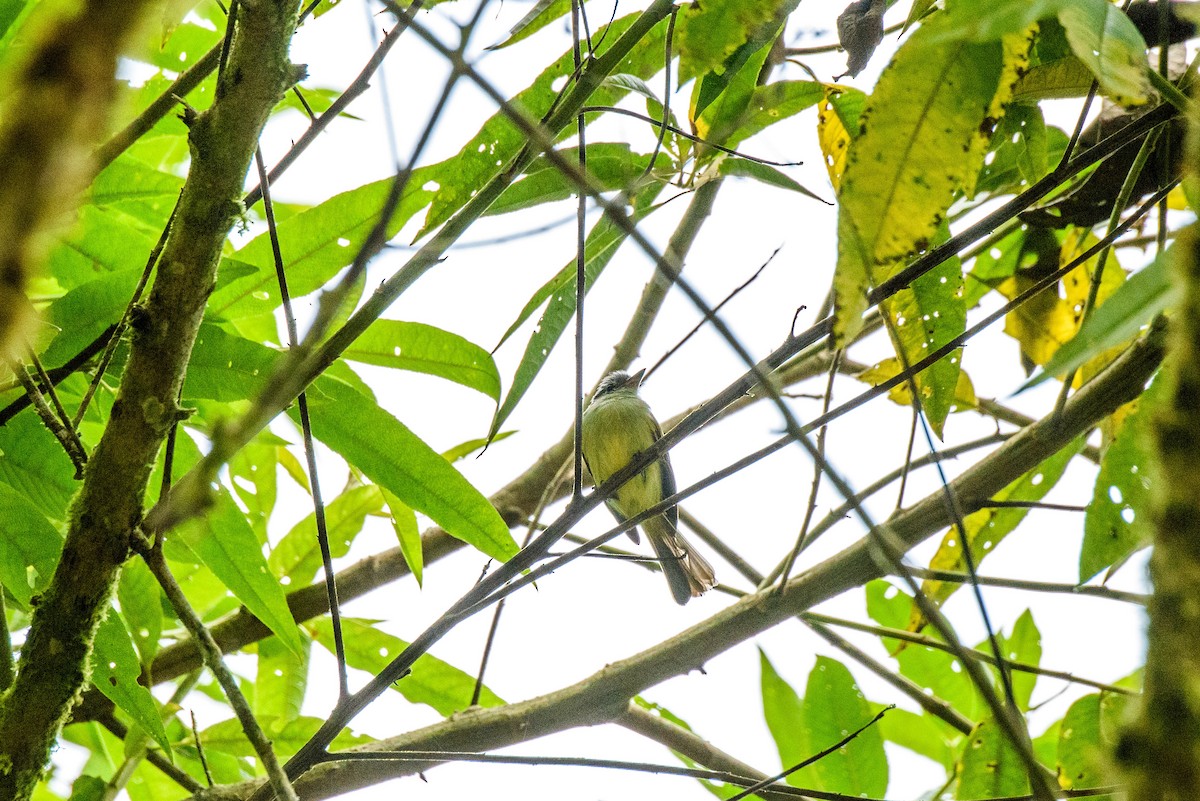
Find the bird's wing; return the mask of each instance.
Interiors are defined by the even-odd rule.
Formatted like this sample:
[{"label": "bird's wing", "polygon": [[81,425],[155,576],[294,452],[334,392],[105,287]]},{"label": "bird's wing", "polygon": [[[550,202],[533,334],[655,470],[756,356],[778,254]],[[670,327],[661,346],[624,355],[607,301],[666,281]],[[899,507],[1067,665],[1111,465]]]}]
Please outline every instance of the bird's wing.
[{"label": "bird's wing", "polygon": [[[660,460],[660,481],[662,494],[660,498],[664,499],[675,494],[677,490],[674,474],[668,454],[664,452]],[[672,506],[664,512],[664,515],[671,524],[672,528],[678,528],[678,507]],[[662,437],[662,431],[656,420],[653,424],[655,442]]]}]

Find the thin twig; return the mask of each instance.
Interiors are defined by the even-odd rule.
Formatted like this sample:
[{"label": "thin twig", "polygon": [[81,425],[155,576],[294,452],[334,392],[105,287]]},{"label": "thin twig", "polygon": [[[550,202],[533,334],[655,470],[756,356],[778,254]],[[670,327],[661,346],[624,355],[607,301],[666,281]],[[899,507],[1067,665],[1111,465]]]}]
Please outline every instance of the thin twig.
[{"label": "thin twig", "polygon": [[25,366],[14,359],[8,365],[24,389],[27,396],[43,424],[57,439],[75,467],[75,476],[77,480],[82,477],[87,457],[77,436],[55,414],[30,376]]}]

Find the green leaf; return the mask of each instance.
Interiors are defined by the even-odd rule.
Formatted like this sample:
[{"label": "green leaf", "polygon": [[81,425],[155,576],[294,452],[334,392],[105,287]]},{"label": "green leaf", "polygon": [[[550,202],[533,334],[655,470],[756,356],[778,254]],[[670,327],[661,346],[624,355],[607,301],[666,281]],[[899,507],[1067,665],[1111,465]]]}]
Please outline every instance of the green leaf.
[{"label": "green leaf", "polygon": [[278,454],[283,442],[268,431],[261,434],[234,455],[229,464],[230,483],[238,499],[246,509],[248,519],[260,543],[267,543],[267,524],[276,502]]},{"label": "green leaf", "polygon": [[222,488],[216,492],[215,504],[206,518],[189,522],[177,528],[175,537],[188,547],[225,585],[241,603],[279,637],[288,648],[297,653],[303,651],[303,644],[289,608],[283,588],[270,571],[260,545],[250,525],[227,491]]},{"label": "green leaf", "polygon": [[[316,734],[324,722],[323,718],[303,716],[288,720],[272,718],[258,720],[271,742],[272,746],[280,757],[285,758],[295,753]],[[257,753],[245,735],[242,725],[237,718],[230,718],[201,731],[200,736],[206,755],[212,751],[239,758],[257,758]],[[373,743],[374,739],[364,735],[358,735],[344,729],[330,744],[329,750],[334,751]]]},{"label": "green leaf", "polygon": [[755,51],[762,44],[763,28],[778,28],[777,17],[784,7],[792,4],[778,0],[708,0],[684,6],[676,23],[675,46],[679,56],[678,78],[680,85],[727,65],[726,61],[748,42],[755,45]]},{"label": "green leaf", "polygon": [[[290,587],[298,589],[309,585],[323,564],[317,533],[315,511],[300,521],[278,542],[267,560],[273,573]],[[325,506],[325,517],[329,549],[334,558],[344,557],[356,536],[361,532],[367,516],[379,513],[383,507],[383,497],[379,487],[372,485],[350,487]]]},{"label": "green leaf", "polygon": [[[437,189],[418,239],[447,220],[486,184],[503,170],[520,150],[528,145],[528,137],[502,112],[496,112],[458,154],[441,165],[449,165],[436,176]],[[556,88],[565,77],[574,74],[574,54],[569,50],[537,76],[531,85],[511,98],[510,103],[537,120],[552,107],[559,95]],[[653,28],[613,71],[647,78],[661,71],[666,24],[665,20]],[[625,16],[592,33],[593,42],[615,42],[641,16],[640,12]],[[597,88],[588,99],[589,106],[613,105],[628,92],[611,84]],[[574,135],[574,126],[560,136]],[[602,47],[596,55],[605,52]]]},{"label": "green leaf", "polygon": [[1133,274],[1090,314],[1076,334],[1053,354],[1042,371],[1026,382],[1019,391],[1023,391],[1040,383],[1052,376],[1063,376],[1108,350],[1131,340],[1156,316],[1177,303],[1180,292],[1170,279],[1167,266],[1170,259],[1177,258],[1180,251],[1174,245],[1145,267]]},{"label": "green leaf", "polygon": [[507,37],[498,44],[490,46],[488,50],[497,50],[509,46],[525,39],[566,14],[571,8],[571,0],[538,0],[533,8],[511,28]]},{"label": "green leaf", "polygon": [[57,565],[62,549],[63,537],[41,512],[22,495],[7,484],[0,482],[0,582],[24,609],[28,609],[33,596],[48,584]]},{"label": "green leaf", "polygon": [[110,608],[97,630],[91,660],[91,679],[96,688],[150,735],[169,756],[171,749],[157,705],[147,688],[138,683],[141,667],[128,631],[120,614]]},{"label": "green leaf", "polygon": [[122,569],[117,591],[117,596],[121,613],[128,627],[143,666],[148,666],[156,655],[163,626],[163,596],[156,579],[143,560],[134,559],[127,562]]},{"label": "green leaf", "polygon": [[862,132],[851,142],[840,190],[838,263],[835,274],[835,336],[843,342],[860,331],[868,290],[887,276],[896,262],[928,246],[956,193],[969,187],[979,172],[990,136],[990,122],[1001,118],[1006,96],[1004,78],[1024,63],[1026,54],[1014,47],[1007,52],[1000,43],[953,42],[930,46],[945,26],[929,23],[914,32],[881,76],[862,116]]},{"label": "green leaf", "polygon": [[[426,653],[416,660],[409,674],[391,686],[412,703],[429,705],[440,714],[447,716],[468,708],[475,686],[474,677]],[[407,647],[408,643],[377,629],[372,621],[356,618],[342,618],[342,624],[345,641],[347,662],[351,667],[377,674]],[[310,623],[315,638],[329,650],[333,650],[332,627],[328,617]],[[503,701],[484,686],[480,694],[479,705],[485,707],[503,705]]]},{"label": "green leaf", "polygon": [[308,394],[314,434],[377,484],[389,490],[410,507],[427,515],[453,536],[502,561],[516,553],[518,548],[503,520],[492,505],[440,455],[414,434],[402,423],[371,400],[346,384],[327,375],[314,382]]},{"label": "green leaf", "polygon": [[980,722],[967,740],[959,766],[959,778],[954,797],[960,801],[967,801],[1025,795],[1030,791],[1024,765],[995,721],[989,718]]},{"label": "green leaf", "polygon": [[[965,536],[970,545],[976,566],[980,565],[1024,518],[1030,509],[1021,507],[982,508],[964,518]],[[1058,482],[1070,461],[1084,445],[1084,438],[1080,437],[993,496],[994,500],[1031,502],[1040,501]],[[953,526],[947,532],[930,562],[930,569],[964,572],[966,567],[958,526]],[[940,605],[963,585],[957,582],[945,582],[929,579],[922,582],[922,592],[933,602]],[[911,631],[919,631],[927,621],[915,606],[908,627]]]},{"label": "green leaf", "polygon": [[948,769],[953,769],[956,757],[950,741],[947,737],[945,724],[928,714],[919,714],[903,709],[897,708],[889,711],[879,722],[880,732],[886,741],[891,742],[912,751],[944,766]]},{"label": "green leaf", "polygon": [[112,325],[120,320],[142,273],[140,268],[104,274],[72,289],[49,305],[42,316],[48,330],[58,333],[41,354],[42,362],[49,365],[65,364]]},{"label": "green leaf", "polygon": [[[902,364],[913,365],[927,355],[962,335],[966,327],[966,309],[963,299],[963,278],[960,258],[953,256],[923,275],[882,304],[883,309],[890,319],[896,349]],[[957,348],[916,375],[914,380],[919,393],[921,406],[935,435],[942,439],[944,423],[955,400],[961,369],[961,348]],[[943,226],[939,233],[939,241],[949,237],[948,230]]]},{"label": "green leaf", "polygon": [[415,514],[412,509],[384,488],[383,495],[402,555],[419,586],[423,586],[423,546]]},{"label": "green leaf", "polygon": [[[574,197],[578,191],[577,185],[543,156],[532,161],[523,177],[508,187],[488,209],[487,215],[503,214]],[[650,154],[637,154],[625,143],[594,143],[587,146],[587,171],[602,189],[612,191],[633,191],[650,161]],[[674,164],[668,155],[660,152],[655,156],[654,169],[670,173],[675,171]],[[578,163],[578,148],[564,148],[557,152],[571,163]]]},{"label": "green leaf", "polygon": [[492,443],[501,441],[516,433],[514,429],[499,433],[489,441],[485,438],[476,438],[465,441],[443,452],[442,456],[449,462],[453,463],[465,458],[471,454],[484,449]]},{"label": "green leaf", "polygon": [[[573,259],[534,294],[500,341],[502,345],[543,302],[549,301],[527,345],[508,392],[495,415],[489,430],[489,440],[494,438],[533,382],[576,311],[576,265]],[[626,238],[626,231],[611,221],[606,215],[598,221],[586,238],[584,256],[585,292],[589,290]],[[637,197],[632,221],[639,224],[658,207],[652,205],[662,186],[655,184]]]},{"label": "green leaf", "polygon": [[1012,103],[992,136],[988,157],[975,184],[976,193],[1001,194],[1016,193],[1045,176],[1052,165],[1059,163],[1068,139],[1059,129],[1046,127],[1041,110],[1038,106]]},{"label": "green leaf", "polygon": [[[808,741],[808,730],[804,723],[804,713],[802,700],[792,687],[780,676],[764,652],[760,647],[761,690],[765,721],[778,750],[781,763],[785,768],[795,765],[811,756],[814,750]],[[801,771],[802,775],[808,776],[807,771]]]},{"label": "green leaf", "polygon": [[[696,84],[693,90],[689,117],[692,122],[693,132],[707,142],[726,145],[726,140],[742,126],[759,83],[760,75],[782,22],[773,20],[738,48],[726,60],[722,69],[706,73]],[[795,5],[794,0],[783,4],[789,8]],[[715,157],[718,152],[709,150],[708,157]]]},{"label": "green leaf", "polygon": [[[760,649],[764,714],[785,769],[798,764],[831,746],[872,719],[874,714],[849,672],[841,663],[820,655],[809,675],[804,700],[800,699],[795,692],[778,674]],[[831,792],[878,797],[886,791],[888,770],[882,735],[876,726],[871,726],[844,746],[787,777],[788,784]]]},{"label": "green leaf", "polygon": [[500,394],[500,379],[492,356],[480,347],[460,336],[430,325],[379,318],[344,352],[344,358],[353,361],[425,373],[441,377],[478,391],[499,402]]},{"label": "green leaf", "polygon": [[[315,291],[351,263],[379,218],[394,181],[389,177],[337,195],[310,209],[280,222],[277,228],[291,295],[294,299]],[[213,314],[228,320],[237,320],[271,312],[280,304],[280,298],[269,232],[264,231],[236,252],[237,260],[257,267],[257,272],[218,289],[209,300],[209,308]],[[424,186],[438,179],[440,164],[414,170],[395,213],[388,222],[386,236],[391,239],[417,211],[429,203],[434,194]]]},{"label": "green leaf", "polygon": [[719,171],[721,175],[751,178],[767,185],[799,193],[820,201],[829,205],[833,205],[779,170],[769,165],[745,159],[730,156],[722,159]]},{"label": "green leaf", "polygon": [[[1007,660],[1035,666],[1039,665],[1042,653],[1041,635],[1033,619],[1032,612],[1028,609],[1015,621],[1011,634],[999,637],[1002,651]],[[1015,697],[1019,708],[1024,711],[1029,711],[1031,697],[1037,681],[1037,674],[1024,671],[1011,671],[1010,674]],[[987,647],[986,643],[979,647]]]},{"label": "green leaf", "polygon": [[1058,11],[1058,19],[1066,31],[1067,39],[1074,53],[1094,74],[1104,94],[1120,105],[1134,105],[1148,102],[1153,97],[1147,72],[1146,43],[1130,19],[1117,7],[1104,0],[1075,0]]},{"label": "green leaf", "polygon": [[1061,723],[1058,742],[1058,770],[1061,783],[1065,789],[1080,789],[1099,786],[1106,783],[1102,770],[1106,754],[1100,735],[1100,694],[1091,694],[1079,699],[1072,704]]},{"label": "green leaf", "polygon": [[284,646],[278,637],[268,637],[258,643],[257,675],[254,685],[254,710],[256,717],[273,719],[277,721],[290,722],[299,717],[307,686],[311,640],[303,637],[303,648],[299,654]]},{"label": "green leaf", "polygon": [[[901,674],[921,687],[930,689],[934,696],[941,699],[971,720],[984,709],[983,703],[971,680],[953,655],[929,646],[909,644],[890,638],[880,638],[883,644],[899,664]],[[868,615],[879,624],[893,629],[904,630],[915,608],[911,597],[885,580],[872,580],[865,589]],[[952,748],[958,732],[948,733]]]},{"label": "green leaf", "polygon": [[[112,206],[131,215],[144,223],[163,222],[168,218],[183,185],[183,179],[173,174],[156,169],[124,153],[96,176],[89,189],[91,204],[98,207]],[[86,213],[91,207],[85,206],[80,210]],[[140,257],[145,262],[148,252]]]},{"label": "green leaf", "polygon": [[[827,748],[870,721],[874,714],[848,669],[841,662],[819,655],[808,679],[804,702],[804,720],[809,729],[808,742],[819,750]],[[825,756],[805,770],[812,769],[821,789],[848,795],[879,798],[886,792],[888,781],[888,764],[884,750],[882,734],[876,726],[871,726],[841,748]],[[810,786],[801,780],[796,786]]]},{"label": "green leaf", "polygon": [[738,128],[723,143],[726,147],[735,148],[743,141],[773,125],[817,104],[825,97],[826,85],[815,81],[784,80],[755,87]]},{"label": "green leaf", "polygon": [[1138,399],[1134,410],[1124,419],[1113,440],[1104,451],[1091,502],[1087,507],[1079,566],[1079,581],[1086,582],[1102,570],[1121,563],[1138,550],[1150,544],[1152,534],[1148,526],[1151,508],[1151,489],[1155,458],[1153,444],[1155,419],[1167,393],[1168,380],[1160,373]]}]

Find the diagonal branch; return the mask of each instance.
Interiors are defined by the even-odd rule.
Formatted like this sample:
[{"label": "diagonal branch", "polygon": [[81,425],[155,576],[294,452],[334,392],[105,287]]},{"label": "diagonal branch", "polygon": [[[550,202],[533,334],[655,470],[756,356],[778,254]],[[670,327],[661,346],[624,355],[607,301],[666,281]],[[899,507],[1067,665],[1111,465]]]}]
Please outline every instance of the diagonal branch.
[{"label": "diagonal branch", "polygon": [[[610,665],[575,685],[520,703],[465,713],[426,728],[373,744],[371,749],[403,750],[479,751],[493,749],[575,727],[615,721],[626,712],[631,697],[672,677],[694,670],[711,658],[817,604],[882,575],[872,542],[867,537],[788,582],[781,593],[762,591],[749,596],[655,647]],[[991,495],[1044,460],[1138,394],[1163,357],[1163,330],[1158,326],[1070,399],[1061,416],[1041,420],[1002,445],[991,458],[969,469],[951,483],[966,512],[979,508]],[[297,790],[306,800],[324,798],[430,768],[442,760],[431,759],[404,763],[376,762],[318,765],[297,781]],[[899,542],[909,549],[942,529],[950,520],[939,490],[907,510],[895,513],[886,524]],[[258,785],[252,782],[234,789],[235,797],[248,797]]]}]

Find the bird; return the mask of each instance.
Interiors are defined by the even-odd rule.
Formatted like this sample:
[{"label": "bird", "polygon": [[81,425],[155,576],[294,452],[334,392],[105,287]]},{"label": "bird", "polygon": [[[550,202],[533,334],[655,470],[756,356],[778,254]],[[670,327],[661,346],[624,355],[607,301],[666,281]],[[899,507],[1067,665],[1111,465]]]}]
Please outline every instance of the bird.
[{"label": "bird", "polygon": [[[636,455],[651,447],[662,435],[660,426],[647,403],[637,393],[645,370],[631,375],[623,371],[612,372],[602,379],[582,418],[582,455],[596,485],[601,486],[614,474],[630,463]],[[716,585],[713,568],[678,532],[678,509],[672,506],[659,514],[643,521],[641,525],[654,551],[676,602],[682,605]],[[664,454],[616,490],[605,503],[619,522],[632,519],[676,492],[675,479],[668,455]],[[627,533],[635,543],[640,541],[636,526]]]}]

